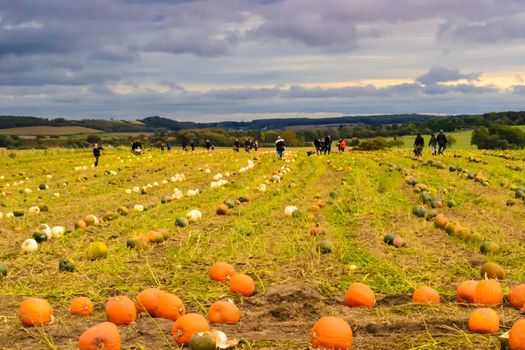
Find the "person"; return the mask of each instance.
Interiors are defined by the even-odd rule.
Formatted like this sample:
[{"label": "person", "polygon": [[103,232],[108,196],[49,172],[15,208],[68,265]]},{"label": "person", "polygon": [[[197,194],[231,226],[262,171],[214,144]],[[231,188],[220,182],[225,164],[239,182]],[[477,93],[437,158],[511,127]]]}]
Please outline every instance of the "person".
[{"label": "person", "polygon": [[171,144],[168,142],[166,146],[168,153],[171,149]]},{"label": "person", "polygon": [[211,150],[214,151],[215,147],[212,143],[211,148]]},{"label": "person", "polygon": [[235,141],[233,145],[233,150],[239,152],[240,145],[240,141],[239,143],[238,139],[235,139]]},{"label": "person", "polygon": [[326,155],[328,153],[329,156],[331,152],[331,146],[332,140],[330,135],[327,135],[324,140],[324,155]]},{"label": "person", "polygon": [[132,142],[131,147],[131,153],[135,154],[137,147],[137,145],[138,141],[136,140]]},{"label": "person", "polygon": [[439,147],[438,150],[438,154],[442,155],[445,150],[446,150],[447,140],[446,136],[443,131],[442,129],[441,129],[436,139]]},{"label": "person", "polygon": [[424,140],[420,133],[418,133],[415,139],[414,144],[414,152],[415,156],[422,156],[422,150],[424,146]]},{"label": "person", "polygon": [[190,142],[190,145],[192,152],[195,150],[195,144],[193,138]]},{"label": "person", "polygon": [[163,152],[165,148],[164,149],[164,145],[165,144],[161,143],[160,148],[161,148],[161,152]]},{"label": "person", "polygon": [[285,149],[285,143],[284,139],[281,138],[281,136],[278,136],[277,140],[275,141],[276,149],[278,156],[279,159],[281,159],[284,151]]},{"label": "person", "polygon": [[430,142],[429,140],[429,145],[432,149],[432,155],[435,156],[437,152],[436,148],[437,142],[436,138],[435,133],[431,133]]},{"label": "person", "polygon": [[131,148],[131,153],[135,155],[137,155],[141,154],[142,150],[142,148],[141,143],[137,140],[136,140],[132,143]]},{"label": "person", "polygon": [[206,146],[207,151],[209,151],[211,146],[211,143],[209,139],[207,139],[205,143],[205,148]]},{"label": "person", "polygon": [[95,167],[99,166],[98,165],[99,158],[101,154],[101,152],[99,151],[103,150],[103,148],[98,146],[98,144],[96,143],[94,144],[93,145],[93,155],[95,158],[94,168]]},{"label": "person", "polygon": [[251,147],[250,140],[247,138],[245,138],[244,145],[245,151],[248,152],[250,151]]},{"label": "person", "polygon": [[344,138],[340,138],[338,144],[339,152],[344,153],[346,146],[346,142]]},{"label": "person", "polygon": [[182,147],[183,151],[186,151],[187,149],[187,145],[186,141],[183,141],[182,143]]},{"label": "person", "polygon": [[319,138],[315,138],[317,139],[314,139],[314,146],[316,150],[316,154],[319,154],[320,150],[320,142],[321,142]]},{"label": "person", "polygon": [[255,140],[253,144],[254,149],[257,153],[259,146],[258,140]]}]

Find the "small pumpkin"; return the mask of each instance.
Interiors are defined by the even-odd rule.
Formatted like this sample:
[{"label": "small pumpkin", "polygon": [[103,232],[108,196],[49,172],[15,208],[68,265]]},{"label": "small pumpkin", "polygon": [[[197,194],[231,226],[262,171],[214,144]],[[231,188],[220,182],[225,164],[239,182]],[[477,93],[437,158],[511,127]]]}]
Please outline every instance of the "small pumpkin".
[{"label": "small pumpkin", "polygon": [[180,345],[184,344],[188,344],[191,337],[196,333],[204,332],[209,331],[210,328],[208,322],[202,315],[195,313],[190,313],[180,317],[173,323],[172,328],[172,335],[174,338],[176,343]]},{"label": "small pumpkin", "polygon": [[490,305],[497,305],[502,303],[503,299],[503,293],[501,289],[500,285],[498,281],[493,279],[484,279],[486,280],[479,281],[476,287],[473,300],[475,304]]},{"label": "small pumpkin", "polygon": [[521,284],[514,287],[509,294],[509,301],[512,306],[517,309],[522,309],[525,303],[525,284]]},{"label": "small pumpkin", "polygon": [[165,292],[160,292],[158,296],[158,301],[156,315],[158,317],[175,321],[183,315],[185,314],[185,307],[182,301],[177,295]]},{"label": "small pumpkin", "polygon": [[83,220],[82,219],[78,220],[75,224],[75,229],[85,229],[87,227],[87,223]]},{"label": "small pumpkin", "polygon": [[120,334],[116,325],[110,322],[103,322],[89,328],[80,336],[79,341],[79,350],[97,350],[101,349],[108,350],[120,350],[121,341],[120,340]]},{"label": "small pumpkin", "polygon": [[525,319],[520,319],[514,323],[509,332],[509,336],[508,341],[511,350],[525,350]]},{"label": "small pumpkin", "polygon": [[94,215],[86,215],[83,220],[86,224],[87,226],[91,226],[98,225],[99,223],[99,219]]},{"label": "small pumpkin", "polygon": [[228,215],[229,211],[229,210],[228,206],[224,204],[220,204],[217,208],[216,210],[216,214],[221,216]]},{"label": "small pumpkin", "polygon": [[480,270],[481,276],[483,278],[488,277],[486,278],[491,278],[504,279],[505,277],[505,272],[503,268],[498,264],[493,262],[488,262],[484,264],[483,264]]},{"label": "small pumpkin", "polygon": [[351,284],[347,290],[344,299],[344,305],[351,307],[358,307],[362,306],[367,307],[373,307],[376,302],[376,298],[374,292],[365,284],[356,282]]},{"label": "small pumpkin", "polygon": [[217,301],[212,304],[209,309],[208,313],[208,317],[211,323],[224,323],[231,324],[239,322],[240,318],[240,311],[238,307],[234,304],[232,300],[226,301]]},{"label": "small pumpkin", "polygon": [[249,276],[245,274],[236,274],[229,280],[229,288],[231,292],[240,294],[246,297],[252,296],[255,290],[254,280]]},{"label": "small pumpkin", "polygon": [[316,251],[319,253],[323,254],[327,254],[332,252],[334,248],[333,242],[327,239],[323,239],[319,241],[316,246]]},{"label": "small pumpkin", "polygon": [[500,247],[498,243],[497,243],[493,241],[487,240],[482,242],[480,248],[480,252],[483,254],[490,254],[488,253],[494,254],[498,253],[500,251]]},{"label": "small pumpkin", "polygon": [[468,323],[469,330],[474,333],[487,334],[492,334],[498,332],[499,328],[499,318],[497,313],[493,309],[487,308],[478,308],[472,312],[469,318]]},{"label": "small pumpkin", "polygon": [[413,294],[413,302],[419,304],[439,304],[440,302],[440,298],[439,293],[434,289],[430,287],[424,286],[415,290]]},{"label": "small pumpkin", "polygon": [[402,237],[397,235],[392,242],[392,245],[397,248],[401,248],[406,246],[406,242],[405,241]]},{"label": "small pumpkin", "polygon": [[145,312],[149,314],[150,316],[155,317],[157,316],[157,310],[159,303],[159,298],[162,291],[157,288],[147,288],[138,294],[135,302],[135,306],[138,313]]},{"label": "small pumpkin", "polygon": [[329,316],[325,316],[318,320],[314,325],[310,333],[311,343],[313,347],[317,348],[346,350],[350,348],[352,344],[353,336],[352,330],[349,324],[343,318]]},{"label": "small pumpkin", "polygon": [[177,217],[175,221],[175,225],[179,227],[184,227],[188,226],[188,220],[184,217]]},{"label": "small pumpkin", "polygon": [[121,215],[122,216],[127,216],[129,212],[129,209],[127,207],[123,206],[119,206],[117,209],[117,213]]},{"label": "small pumpkin", "polygon": [[235,268],[231,265],[225,262],[216,262],[211,266],[209,270],[209,274],[210,278],[216,281],[222,282],[225,283],[229,281],[235,274]]},{"label": "small pumpkin", "polygon": [[88,244],[87,253],[87,258],[90,260],[95,260],[99,259],[106,258],[108,254],[108,249],[105,243],[101,242],[91,242]]},{"label": "small pumpkin", "polygon": [[45,300],[40,298],[36,298],[30,297],[22,301],[19,308],[19,317],[23,325],[27,327],[36,326],[42,326],[48,324],[52,319],[53,307]]},{"label": "small pumpkin", "polygon": [[457,287],[456,294],[456,301],[462,303],[473,303],[475,289],[476,289],[478,282],[479,281],[472,280],[468,280],[463,282]]},{"label": "small pumpkin", "polygon": [[126,325],[130,324],[136,320],[136,311],[135,304],[126,296],[116,296],[108,299],[105,306],[105,311],[108,321],[109,321],[117,325]]},{"label": "small pumpkin", "polygon": [[48,240],[48,237],[46,233],[39,231],[35,232],[34,232],[32,236],[34,240],[38,243],[40,243]]},{"label": "small pumpkin", "polygon": [[395,235],[391,234],[388,234],[384,235],[383,239],[384,243],[389,244],[387,245],[392,245],[395,238]]},{"label": "small pumpkin", "polygon": [[35,240],[31,238],[32,239],[27,239],[22,243],[21,248],[24,252],[34,252],[38,250],[38,244]]},{"label": "small pumpkin", "polygon": [[3,277],[7,276],[8,271],[7,266],[6,264],[2,263],[0,263],[0,276]]},{"label": "small pumpkin", "polygon": [[128,248],[140,250],[140,249],[144,249],[148,246],[149,242],[148,238],[143,235],[141,235],[129,239],[126,241],[126,245]]},{"label": "small pumpkin", "polygon": [[93,312],[94,308],[92,303],[89,298],[83,297],[75,297],[71,302],[69,310],[72,315],[78,315],[87,316],[91,314]]},{"label": "small pumpkin", "polygon": [[73,261],[68,258],[64,258],[59,261],[59,271],[64,272],[74,272],[75,270],[75,265]]},{"label": "small pumpkin", "polygon": [[434,223],[436,227],[443,229],[445,229],[449,221],[447,217],[442,213],[438,213],[434,218]]},{"label": "small pumpkin", "polygon": [[149,242],[154,243],[161,243],[164,241],[164,237],[163,234],[157,231],[149,231],[145,234],[144,235]]},{"label": "small pumpkin", "polygon": [[188,348],[191,350],[214,350],[217,348],[217,344],[215,340],[209,332],[200,332],[192,335],[188,343]]}]

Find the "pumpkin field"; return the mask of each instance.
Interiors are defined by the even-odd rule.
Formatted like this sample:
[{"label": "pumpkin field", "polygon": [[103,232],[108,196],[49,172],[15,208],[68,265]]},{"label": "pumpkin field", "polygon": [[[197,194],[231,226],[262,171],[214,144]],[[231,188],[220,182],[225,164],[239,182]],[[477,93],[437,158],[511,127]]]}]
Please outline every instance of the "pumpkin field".
[{"label": "pumpkin field", "polygon": [[249,153],[217,148],[214,152],[152,151],[136,157],[126,149],[106,148],[96,169],[90,151],[61,149],[0,152],[0,349],[209,349],[222,348],[253,349],[525,349],[525,315],[525,168],[525,151],[447,150],[445,156],[414,158],[408,149],[308,156],[304,148],[289,149],[280,161],[272,148]]}]

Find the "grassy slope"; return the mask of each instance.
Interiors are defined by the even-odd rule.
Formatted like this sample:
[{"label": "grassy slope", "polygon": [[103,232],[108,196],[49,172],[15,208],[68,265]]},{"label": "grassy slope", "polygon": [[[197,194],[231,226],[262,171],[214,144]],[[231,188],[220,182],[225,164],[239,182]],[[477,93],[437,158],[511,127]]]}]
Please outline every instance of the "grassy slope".
[{"label": "grassy slope", "polygon": [[56,127],[54,126],[30,126],[28,127],[11,128],[5,129],[0,129],[0,134],[11,135],[30,135],[34,136],[41,135],[47,136],[48,135],[58,135],[56,136],[65,135],[86,134],[101,133],[102,131],[85,127],[75,126]]}]

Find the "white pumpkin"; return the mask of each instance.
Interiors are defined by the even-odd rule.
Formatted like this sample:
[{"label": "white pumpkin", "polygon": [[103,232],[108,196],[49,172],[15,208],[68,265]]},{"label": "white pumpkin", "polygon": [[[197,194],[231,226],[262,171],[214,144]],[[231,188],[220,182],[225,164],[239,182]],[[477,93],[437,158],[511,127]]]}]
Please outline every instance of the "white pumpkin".
[{"label": "white pumpkin", "polygon": [[53,238],[59,238],[63,236],[66,232],[66,228],[63,226],[53,226],[55,227],[51,228],[51,233]]},{"label": "white pumpkin", "polygon": [[32,190],[28,188],[25,188],[24,191],[26,194],[32,193]]},{"label": "white pumpkin", "polygon": [[39,214],[40,212],[40,208],[37,206],[33,206],[31,207],[30,207],[28,211],[29,211],[30,214]]},{"label": "white pumpkin", "polygon": [[186,214],[186,218],[191,222],[196,222],[202,218],[202,214],[199,210],[193,209],[195,210],[192,210]]},{"label": "white pumpkin", "polygon": [[134,186],[132,190],[133,192],[138,193],[140,192],[140,188],[138,186]]},{"label": "white pumpkin", "polygon": [[125,192],[127,194],[131,194],[132,192],[132,190],[130,189],[126,189]]},{"label": "white pumpkin", "polygon": [[37,250],[38,250],[38,243],[33,239],[27,239],[22,243],[21,248],[24,252],[33,252]]},{"label": "white pumpkin", "polygon": [[168,182],[168,180],[162,180],[161,184],[162,183],[163,184],[167,184]]},{"label": "white pumpkin", "polygon": [[257,189],[260,192],[265,192],[267,188],[266,185],[267,184],[260,184]]},{"label": "white pumpkin", "polygon": [[219,173],[217,174],[213,177],[214,182],[215,181],[217,181],[223,178],[223,175],[221,173]]},{"label": "white pumpkin", "polygon": [[208,168],[203,171],[207,174],[211,173],[211,169]]},{"label": "white pumpkin", "polygon": [[190,197],[195,196],[198,194],[198,190],[189,189],[186,194],[186,195]]},{"label": "white pumpkin", "polygon": [[60,193],[56,192],[53,194],[55,197],[60,197]]},{"label": "white pumpkin", "polygon": [[9,212],[6,214],[6,218],[13,218],[14,217],[14,213],[13,212]]},{"label": "white pumpkin", "polygon": [[155,186],[159,186],[159,183],[158,182],[154,182],[153,185],[153,186],[157,187]]},{"label": "white pumpkin", "polygon": [[298,209],[296,206],[287,206],[284,210],[284,212],[285,216],[290,217],[292,216],[294,212]]},{"label": "white pumpkin", "polygon": [[133,208],[134,212],[135,211],[141,212],[144,211],[144,206],[140,204],[135,204]]}]

